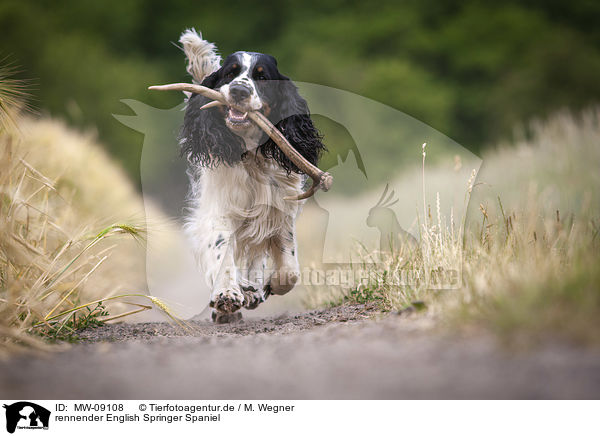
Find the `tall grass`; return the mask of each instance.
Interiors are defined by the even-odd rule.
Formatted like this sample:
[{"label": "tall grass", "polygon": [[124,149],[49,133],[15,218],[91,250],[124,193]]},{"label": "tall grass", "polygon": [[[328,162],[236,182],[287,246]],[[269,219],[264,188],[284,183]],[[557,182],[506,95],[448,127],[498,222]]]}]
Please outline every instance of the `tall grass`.
[{"label": "tall grass", "polygon": [[578,117],[561,112],[548,120],[532,123],[529,138],[522,137],[512,148],[503,145],[485,155],[484,164],[489,161],[481,184],[474,193],[467,224],[462,292],[457,294],[455,310],[448,312],[457,324],[476,325],[499,334],[502,339],[514,345],[521,346],[549,338],[574,341],[587,344],[600,343],[600,236],[600,179],[597,174],[600,161],[600,112],[597,108],[586,111]]},{"label": "tall grass", "polygon": [[27,90],[27,83],[22,80],[12,78],[16,69],[0,63],[0,131],[13,131],[17,130],[18,122],[21,111],[29,109],[25,99],[28,95]]},{"label": "tall grass", "polygon": [[[585,343],[600,343],[600,203],[600,180],[598,169],[600,162],[600,110],[591,109],[576,117],[567,113],[560,113],[547,120],[532,123],[528,133],[514,144],[502,144],[485,155],[483,166],[475,181],[475,171],[465,185],[465,201],[469,203],[468,215],[444,217],[440,212],[440,195],[436,195],[436,205],[424,202],[419,213],[420,249],[412,252],[372,253],[358,250],[366,268],[371,268],[373,280],[356,286],[336,290],[337,294],[327,296],[327,302],[376,302],[382,310],[402,310],[417,300],[424,300],[433,315],[458,327],[476,327],[497,333],[504,341],[519,345],[550,338],[558,338]],[[447,286],[448,290],[440,292],[432,272],[458,269],[460,274],[457,286]],[[400,286],[390,278],[401,269],[424,272],[420,279],[407,286]],[[427,170],[425,161],[426,149],[423,145],[423,199],[427,188]]]},{"label": "tall grass", "polygon": [[[161,301],[146,295],[145,282],[144,213],[142,200],[120,168],[114,164],[89,134],[85,135],[71,131],[55,120],[19,118],[18,92],[1,92],[12,87],[6,81],[0,86],[1,116],[8,121],[0,124],[0,354],[21,348],[25,345],[46,346],[41,338],[70,339],[78,328],[120,318],[154,306],[168,310]],[[151,305],[142,304],[140,299],[146,299]]]}]

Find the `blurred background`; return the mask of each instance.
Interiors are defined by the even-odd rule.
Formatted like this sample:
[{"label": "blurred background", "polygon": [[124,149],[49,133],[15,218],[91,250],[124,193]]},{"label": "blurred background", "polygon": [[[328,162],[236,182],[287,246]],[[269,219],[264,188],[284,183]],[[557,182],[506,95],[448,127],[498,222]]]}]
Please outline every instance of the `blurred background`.
[{"label": "blurred background", "polygon": [[[32,107],[86,131],[97,131],[98,138],[138,185],[142,135],[116,121],[111,114],[132,113],[120,100],[134,99],[159,108],[170,109],[182,101],[179,93],[148,93],[147,85],[190,80],[185,73],[183,53],[174,45],[183,29],[195,27],[225,55],[238,50],[261,51],[277,57],[282,72],[297,81],[310,82],[350,91],[392,106],[428,124],[475,153],[511,135],[534,117],[542,117],[565,107],[577,111],[600,98],[600,3],[591,0],[555,1],[544,0],[491,2],[479,1],[381,1],[376,6],[366,2],[322,1],[209,2],[120,0],[86,1],[3,0],[0,4],[0,57],[19,68],[18,78],[31,80]],[[342,128],[321,120],[320,124],[334,147],[349,147]],[[324,168],[334,164],[325,157]]]}]

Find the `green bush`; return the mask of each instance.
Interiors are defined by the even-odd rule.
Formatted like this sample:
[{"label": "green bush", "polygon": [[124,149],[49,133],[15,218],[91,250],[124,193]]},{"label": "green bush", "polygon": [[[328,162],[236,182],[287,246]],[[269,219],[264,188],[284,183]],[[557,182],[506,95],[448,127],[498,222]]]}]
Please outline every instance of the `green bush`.
[{"label": "green bush", "polygon": [[474,151],[511,133],[516,123],[525,125],[530,117],[546,115],[563,107],[578,109],[598,101],[600,66],[600,5],[590,1],[552,2],[537,0],[528,2],[424,1],[382,1],[376,5],[343,1],[278,2],[270,0],[257,5],[246,2],[202,4],[198,2],[143,2],[136,0],[107,0],[103,2],[4,0],[0,6],[0,54],[22,67],[21,77],[36,81],[34,107],[66,118],[71,124],[84,128],[97,128],[101,139],[136,178],[142,137],[114,120],[110,114],[126,111],[119,99],[135,99],[164,108],[175,106],[182,98],[174,93],[149,93],[145,88],[152,83],[187,80],[182,52],[173,46],[182,30],[193,26],[203,31],[206,38],[215,41],[224,54],[240,49],[271,53],[279,59],[281,70],[294,79],[342,88],[381,101],[424,121]]}]

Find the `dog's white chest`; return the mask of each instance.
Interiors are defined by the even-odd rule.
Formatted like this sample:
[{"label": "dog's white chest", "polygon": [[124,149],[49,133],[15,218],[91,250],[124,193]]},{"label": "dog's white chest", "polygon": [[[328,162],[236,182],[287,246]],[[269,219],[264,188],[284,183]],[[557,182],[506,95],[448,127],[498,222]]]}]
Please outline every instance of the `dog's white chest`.
[{"label": "dog's white chest", "polygon": [[288,174],[277,165],[259,156],[252,156],[231,167],[223,165],[213,169],[203,169],[200,179],[200,213],[214,217],[218,216],[228,221],[229,225],[233,225],[239,243],[246,241],[256,244],[266,240],[279,232],[286,220],[295,220],[302,202],[285,200],[284,197],[297,195],[301,192],[303,177],[294,173]]}]

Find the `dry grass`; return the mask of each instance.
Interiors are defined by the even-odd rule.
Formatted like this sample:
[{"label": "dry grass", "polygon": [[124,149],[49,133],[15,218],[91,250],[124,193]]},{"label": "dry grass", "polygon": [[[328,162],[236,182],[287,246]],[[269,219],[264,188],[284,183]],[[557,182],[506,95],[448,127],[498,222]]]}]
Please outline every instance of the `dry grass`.
[{"label": "dry grass", "polygon": [[[145,295],[144,205],[141,198],[123,172],[106,154],[91,135],[80,134],[66,128],[62,123],[47,119],[36,120],[19,117],[18,92],[0,94],[3,121],[0,125],[0,354],[30,346],[48,347],[41,338],[69,339],[78,328],[124,317],[152,307],[139,302],[143,298],[159,309],[169,311],[159,299]],[[0,90],[15,88],[5,80]]]},{"label": "dry grass", "polygon": [[[79,137],[56,122],[27,120],[19,125],[21,133],[5,130],[0,135],[0,306],[2,337],[1,348],[10,349],[20,344],[33,342],[30,333],[58,332],[57,337],[67,336],[80,313],[68,311],[86,302],[113,295],[123,289],[114,282],[122,280],[124,286],[143,291],[142,252],[136,243],[122,246],[120,235],[140,237],[142,228],[129,224],[108,224],[100,219],[108,211],[119,211],[116,205],[122,200],[126,210],[132,211],[132,205],[140,202],[132,189],[127,195],[121,186],[129,186],[123,175],[116,169],[108,187],[104,181],[104,194],[87,188],[95,183],[92,178],[102,171],[110,172],[114,167],[91,140]],[[94,206],[91,201],[90,190],[99,203]]]},{"label": "dry grass", "polygon": [[[541,339],[558,338],[587,344],[600,342],[600,235],[600,178],[597,173],[600,160],[600,111],[593,109],[577,118],[567,113],[559,113],[547,121],[532,123],[528,137],[511,145],[503,144],[485,155],[483,165],[476,179],[465,180],[465,201],[469,201],[469,213],[462,217],[448,217],[441,214],[439,193],[435,204],[425,204],[419,212],[420,251],[410,253],[392,253],[377,264],[369,261],[382,254],[358,250],[366,269],[371,268],[373,280],[357,287],[321,289],[308,294],[310,305],[337,304],[343,301],[361,302],[376,301],[383,310],[402,310],[417,300],[424,300],[429,308],[429,313],[460,328],[475,327],[498,333],[506,342],[517,345],[530,344]],[[455,290],[436,292],[435,272],[441,266],[443,270],[462,269],[462,279]],[[390,278],[402,270],[422,270],[421,279],[409,286],[399,286]],[[435,168],[426,170],[424,162],[423,183],[427,187],[427,174],[436,172]]]},{"label": "dry grass", "polygon": [[6,65],[0,64],[0,131],[14,131],[18,129],[18,124],[22,110],[30,110],[24,98],[28,96],[27,89],[27,83],[22,80],[14,79],[13,76],[15,72],[14,68]]},{"label": "dry grass", "polygon": [[600,238],[598,234],[600,227],[600,180],[597,169],[600,161],[600,112],[596,109],[583,113],[578,119],[567,113],[558,114],[549,120],[531,124],[531,138],[518,141],[512,149],[504,145],[486,155],[479,185],[474,192],[466,232],[464,271],[465,286],[458,295],[455,308],[449,315],[459,324],[476,325],[498,333],[506,342],[518,346],[549,338],[565,339],[587,344],[598,344],[600,340]]}]

